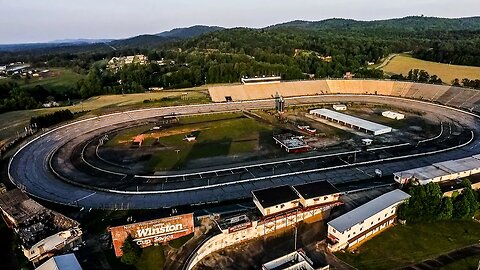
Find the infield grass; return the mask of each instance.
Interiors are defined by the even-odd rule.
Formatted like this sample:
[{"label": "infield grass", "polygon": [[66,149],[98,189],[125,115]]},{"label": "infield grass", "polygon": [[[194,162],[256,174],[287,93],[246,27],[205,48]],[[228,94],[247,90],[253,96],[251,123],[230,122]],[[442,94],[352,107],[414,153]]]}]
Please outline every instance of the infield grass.
[{"label": "infield grass", "polygon": [[[272,144],[271,139],[274,127],[261,123],[253,119],[245,118],[240,115],[233,119],[234,114],[223,114],[227,119],[220,120],[218,115],[215,116],[216,120],[207,122],[204,121],[204,115],[198,118],[201,122],[171,128],[166,130],[166,136],[159,135],[159,143],[166,147],[166,149],[157,151],[152,157],[150,162],[152,170],[159,171],[174,169],[180,169],[185,162],[197,159],[209,157],[228,156],[251,153],[259,150],[266,146],[266,140]],[[191,142],[184,141],[185,135],[192,134],[196,136],[196,141]],[[191,118],[188,122],[193,122]]]}]

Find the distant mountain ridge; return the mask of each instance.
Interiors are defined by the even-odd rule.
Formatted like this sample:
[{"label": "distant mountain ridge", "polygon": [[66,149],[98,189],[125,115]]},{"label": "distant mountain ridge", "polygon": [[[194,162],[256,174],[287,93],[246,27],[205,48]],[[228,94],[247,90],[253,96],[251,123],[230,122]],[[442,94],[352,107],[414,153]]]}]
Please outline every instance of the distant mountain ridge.
[{"label": "distant mountain ridge", "polygon": [[299,20],[273,25],[266,28],[278,28],[285,27],[322,30],[343,28],[356,29],[387,28],[402,28],[405,30],[433,30],[437,29],[442,30],[480,30],[480,16],[475,17],[455,18],[444,18],[417,16],[409,16],[407,17],[383,20],[361,21],[350,19],[334,18],[318,21],[307,21]]},{"label": "distant mountain ridge", "polygon": [[166,31],[156,34],[156,36],[164,37],[169,38],[181,38],[179,39],[195,37],[206,33],[217,31],[225,29],[225,28],[218,26],[194,25],[196,26],[187,27],[183,28],[177,28],[167,31]]},{"label": "distant mountain ridge", "polygon": [[62,39],[58,40],[54,40],[46,43],[65,44],[87,44],[104,43],[112,41],[116,39]]},{"label": "distant mountain ridge", "polygon": [[[334,18],[317,21],[311,21],[297,20],[273,25],[258,29],[246,28],[252,30],[272,30],[286,28],[300,29],[309,31],[348,30],[367,31],[374,30],[387,31],[390,29],[400,29],[404,32],[437,30],[454,31],[462,30],[475,31],[480,31],[480,16],[459,18],[446,18],[415,16],[409,16],[407,17],[383,20],[363,21],[350,19]],[[227,31],[235,29],[228,29],[218,26],[195,25],[195,26],[174,29],[155,34],[145,34],[123,39],[70,39],[58,40],[47,43],[40,43],[0,45],[0,52],[34,51],[35,50],[55,50],[74,53],[81,50],[83,52],[88,51],[90,47],[93,50],[120,48],[153,48],[169,42],[198,37],[204,34],[220,31]]]},{"label": "distant mountain ridge", "polygon": [[12,44],[0,45],[0,51],[7,51],[11,52],[20,51],[43,49],[62,47],[70,47],[94,45],[102,43],[115,47],[130,48],[136,48],[140,46],[147,48],[160,45],[166,42],[196,37],[203,34],[224,29],[223,27],[215,26],[196,25],[191,27],[181,28],[177,28],[156,34],[145,34],[123,39],[71,39],[55,40],[50,42],[40,43]]}]

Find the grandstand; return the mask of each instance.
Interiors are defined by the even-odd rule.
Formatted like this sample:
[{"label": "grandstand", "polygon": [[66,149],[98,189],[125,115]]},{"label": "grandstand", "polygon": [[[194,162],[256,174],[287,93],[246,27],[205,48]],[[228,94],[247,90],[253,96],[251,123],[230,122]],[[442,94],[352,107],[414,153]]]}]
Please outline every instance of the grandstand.
[{"label": "grandstand", "polygon": [[208,89],[213,102],[238,101],[265,99],[274,98],[277,92],[283,97],[308,96],[327,94],[364,94],[394,96],[423,100],[466,109],[472,111],[480,111],[480,92],[477,90],[440,85],[424,84],[419,83],[381,80],[317,80],[313,81],[300,81],[286,82],[271,84],[252,84],[228,86],[215,86]]}]

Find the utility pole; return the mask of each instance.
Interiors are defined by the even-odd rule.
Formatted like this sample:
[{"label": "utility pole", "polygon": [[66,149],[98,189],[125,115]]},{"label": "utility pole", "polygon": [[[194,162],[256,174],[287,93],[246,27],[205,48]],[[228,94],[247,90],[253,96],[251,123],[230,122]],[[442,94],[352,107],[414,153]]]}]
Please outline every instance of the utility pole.
[{"label": "utility pole", "polygon": [[294,240],[294,249],[296,252],[297,248],[297,237],[298,231],[297,231],[298,229],[296,223],[295,225]]}]

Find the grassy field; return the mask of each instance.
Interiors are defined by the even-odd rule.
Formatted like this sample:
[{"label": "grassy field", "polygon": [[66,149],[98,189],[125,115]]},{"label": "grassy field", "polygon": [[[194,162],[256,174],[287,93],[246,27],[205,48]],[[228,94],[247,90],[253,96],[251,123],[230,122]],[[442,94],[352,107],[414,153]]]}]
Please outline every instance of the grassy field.
[{"label": "grassy field", "polygon": [[480,260],[480,255],[476,256],[474,256],[454,262],[443,267],[439,268],[439,270],[477,270]]},{"label": "grassy field", "polygon": [[[162,147],[154,151],[149,161],[149,169],[159,171],[182,168],[183,164],[193,160],[208,157],[233,156],[250,153],[254,152],[269,146],[266,141],[270,142],[273,146],[271,139],[274,127],[249,118],[244,117],[242,113],[223,113],[184,117],[180,118],[180,124],[169,128],[158,131],[150,131],[151,126],[147,126],[137,127],[122,131],[110,139],[106,146],[114,147],[117,146],[130,147],[133,138],[140,134],[144,134],[145,139],[141,147],[148,147],[154,145],[158,139],[158,144]],[[188,142],[184,140],[185,136],[192,134],[196,136],[196,140],[192,142]]]},{"label": "grassy field", "polygon": [[473,79],[480,79],[480,67],[466,66],[452,65],[421,60],[414,58],[407,54],[401,54],[395,56],[382,70],[388,74],[400,74],[407,75],[411,69],[416,69],[425,70],[431,75],[436,75],[441,78],[444,83],[450,84],[453,79],[457,78],[461,80],[464,78]]},{"label": "grassy field", "polygon": [[194,236],[193,232],[192,234],[187,235],[180,238],[175,239],[169,242],[169,246],[173,248],[178,249],[181,247],[189,240]]},{"label": "grassy field", "polygon": [[360,246],[357,253],[342,253],[340,252],[336,254],[339,258],[359,269],[390,269],[405,266],[417,262],[436,257],[441,254],[458,248],[473,244],[478,242],[480,238],[480,224],[472,221],[450,221],[425,224],[398,225],[389,229]]},{"label": "grassy field", "polygon": [[163,246],[154,246],[143,249],[142,254],[135,266],[139,270],[159,270],[163,269],[165,262],[165,257],[164,250]]},{"label": "grassy field", "polygon": [[[0,145],[11,137],[16,136],[17,132],[22,132],[29,122],[31,117],[49,113],[63,109],[68,109],[74,112],[79,112],[83,110],[91,112],[83,116],[84,118],[124,109],[130,109],[154,107],[169,106],[188,104],[205,103],[209,102],[207,95],[198,91],[188,91],[189,100],[182,100],[180,97],[186,90],[174,91],[150,93],[143,93],[123,95],[108,95],[93,97],[80,103],[70,106],[54,108],[47,108],[41,109],[16,111],[0,114],[3,123],[7,124],[0,126]],[[144,103],[145,100],[149,100],[151,102]]]},{"label": "grassy field", "polygon": [[[272,133],[273,127],[260,123],[256,120],[245,118],[240,115],[234,119],[228,113],[225,120],[218,119],[218,115],[212,115],[217,119],[206,123],[203,115],[197,119],[201,122],[194,123],[194,119],[187,119],[189,126],[181,126],[166,130],[175,134],[159,138],[159,142],[170,149],[159,151],[152,157],[151,166],[152,170],[166,170],[180,168],[185,162],[200,158],[220,156],[233,156],[239,154],[251,153],[259,149],[265,140],[270,139]],[[194,134],[198,137],[195,142],[187,142],[182,139],[189,134]]]},{"label": "grassy field", "polygon": [[49,90],[60,93],[64,92],[64,89],[75,88],[78,81],[84,77],[84,75],[79,74],[71,70],[63,68],[51,68],[50,71],[50,77],[41,78],[39,77],[30,79],[26,82],[23,80],[16,81],[23,87],[33,87],[36,85],[40,85]]}]

